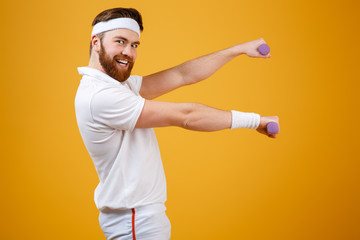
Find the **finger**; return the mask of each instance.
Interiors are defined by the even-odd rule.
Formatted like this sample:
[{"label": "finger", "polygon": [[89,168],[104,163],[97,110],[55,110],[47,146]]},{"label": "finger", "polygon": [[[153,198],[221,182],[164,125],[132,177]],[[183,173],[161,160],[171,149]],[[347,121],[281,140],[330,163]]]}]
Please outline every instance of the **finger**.
[{"label": "finger", "polygon": [[272,138],[277,138],[277,134],[269,134],[269,137]]}]

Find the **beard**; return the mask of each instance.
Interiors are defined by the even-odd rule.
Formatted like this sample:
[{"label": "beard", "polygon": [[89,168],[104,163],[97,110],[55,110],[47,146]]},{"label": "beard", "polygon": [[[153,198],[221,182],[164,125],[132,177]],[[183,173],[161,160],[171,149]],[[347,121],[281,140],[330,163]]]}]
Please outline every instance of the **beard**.
[{"label": "beard", "polygon": [[[134,65],[133,59],[129,57],[124,55],[118,55],[113,57],[115,58],[112,58],[108,55],[103,46],[101,42],[100,44],[99,61],[106,74],[120,82],[123,82],[127,80],[130,76],[132,69]],[[127,69],[120,69],[117,65],[117,63],[115,59],[124,59],[128,60],[128,64]]]}]

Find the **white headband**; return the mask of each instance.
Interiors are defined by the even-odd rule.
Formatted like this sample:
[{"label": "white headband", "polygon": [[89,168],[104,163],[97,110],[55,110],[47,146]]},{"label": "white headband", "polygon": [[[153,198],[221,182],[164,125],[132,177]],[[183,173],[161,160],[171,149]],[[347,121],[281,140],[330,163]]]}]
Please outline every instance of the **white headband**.
[{"label": "white headband", "polygon": [[121,28],[125,28],[133,31],[137,33],[139,36],[140,38],[140,29],[139,25],[136,20],[135,20],[131,18],[115,18],[117,19],[112,19],[108,21],[104,22],[98,22],[98,23],[94,25],[91,36],[104,32],[112,30]]}]

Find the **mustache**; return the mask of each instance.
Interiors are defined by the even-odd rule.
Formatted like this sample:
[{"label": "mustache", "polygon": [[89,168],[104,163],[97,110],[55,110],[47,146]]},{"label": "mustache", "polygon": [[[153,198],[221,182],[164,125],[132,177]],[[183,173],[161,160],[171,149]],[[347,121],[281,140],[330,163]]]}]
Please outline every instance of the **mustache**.
[{"label": "mustache", "polygon": [[127,60],[129,63],[133,63],[134,62],[133,58],[129,57],[130,56],[122,55],[121,54],[119,55],[114,56],[114,60],[121,60],[119,59],[123,60]]}]

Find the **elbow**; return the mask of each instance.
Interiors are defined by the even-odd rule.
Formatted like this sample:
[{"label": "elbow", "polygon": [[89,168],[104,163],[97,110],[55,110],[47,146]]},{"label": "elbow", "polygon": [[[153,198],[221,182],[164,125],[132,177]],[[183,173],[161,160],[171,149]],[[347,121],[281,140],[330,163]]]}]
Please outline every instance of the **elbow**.
[{"label": "elbow", "polygon": [[182,69],[181,66],[178,70],[178,75],[179,75],[181,79],[182,85],[183,86],[191,85],[199,82],[204,79],[202,76],[199,76],[193,73],[190,74],[188,70],[184,69]]},{"label": "elbow", "polygon": [[200,104],[196,103],[187,103],[182,112],[182,117],[180,123],[180,127],[181,127],[185,129],[192,130],[194,127],[195,122],[197,121],[196,116],[196,114],[195,114],[197,110],[200,106]]},{"label": "elbow", "polygon": [[194,84],[200,81],[201,80],[196,79],[192,77],[187,77],[183,76],[183,85],[185,86]]},{"label": "elbow", "polygon": [[200,82],[205,79],[206,79],[206,76],[199,75],[195,75],[195,74],[191,76],[190,76],[187,74],[183,74],[182,80],[183,78],[183,84],[184,86],[189,85],[190,85]]}]

